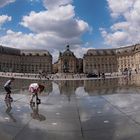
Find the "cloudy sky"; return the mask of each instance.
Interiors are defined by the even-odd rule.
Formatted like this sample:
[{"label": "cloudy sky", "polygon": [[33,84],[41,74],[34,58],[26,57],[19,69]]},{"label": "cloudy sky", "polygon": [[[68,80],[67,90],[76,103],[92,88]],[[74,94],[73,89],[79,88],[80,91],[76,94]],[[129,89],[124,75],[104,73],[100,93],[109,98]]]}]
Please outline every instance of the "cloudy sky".
[{"label": "cloudy sky", "polygon": [[140,0],[0,0],[0,44],[5,46],[23,49],[41,49],[48,50],[53,56],[54,58],[53,62],[57,60],[59,51],[64,51],[67,44],[70,44],[70,49],[74,52],[77,57],[82,57],[87,50],[91,48],[106,48],[119,47],[139,43],[140,37]]}]

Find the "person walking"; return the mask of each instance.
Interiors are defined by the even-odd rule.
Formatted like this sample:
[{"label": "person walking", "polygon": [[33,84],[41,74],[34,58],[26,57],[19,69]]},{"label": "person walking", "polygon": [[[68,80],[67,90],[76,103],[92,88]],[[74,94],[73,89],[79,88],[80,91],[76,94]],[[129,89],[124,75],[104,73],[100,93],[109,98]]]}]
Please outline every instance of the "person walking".
[{"label": "person walking", "polygon": [[13,99],[11,96],[11,84],[15,79],[13,76],[11,79],[10,77],[10,81],[9,79],[4,85],[4,88],[6,92],[5,100],[10,100],[12,103]]}]

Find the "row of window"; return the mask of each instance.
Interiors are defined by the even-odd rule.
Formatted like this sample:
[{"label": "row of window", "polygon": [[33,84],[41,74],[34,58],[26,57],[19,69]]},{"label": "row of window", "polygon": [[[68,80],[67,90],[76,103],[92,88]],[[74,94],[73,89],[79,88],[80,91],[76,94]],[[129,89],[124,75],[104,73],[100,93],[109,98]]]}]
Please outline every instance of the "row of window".
[{"label": "row of window", "polygon": [[95,66],[93,67],[100,66],[107,66],[105,67],[111,66],[115,66],[117,64],[93,64],[95,65],[89,64],[84,65],[87,67],[91,67]]}]

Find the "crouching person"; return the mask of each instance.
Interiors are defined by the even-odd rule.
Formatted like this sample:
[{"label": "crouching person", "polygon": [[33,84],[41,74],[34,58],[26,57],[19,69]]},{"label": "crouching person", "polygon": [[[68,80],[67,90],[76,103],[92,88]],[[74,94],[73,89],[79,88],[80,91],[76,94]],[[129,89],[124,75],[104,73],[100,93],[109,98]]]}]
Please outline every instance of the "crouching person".
[{"label": "crouching person", "polygon": [[41,102],[41,101],[38,97],[38,93],[40,93],[44,91],[45,87],[43,85],[36,83],[31,83],[29,86],[29,92],[33,93],[32,94],[31,101],[30,99],[30,104],[36,105],[35,104],[35,102],[33,100],[36,95],[36,104],[40,104]]}]

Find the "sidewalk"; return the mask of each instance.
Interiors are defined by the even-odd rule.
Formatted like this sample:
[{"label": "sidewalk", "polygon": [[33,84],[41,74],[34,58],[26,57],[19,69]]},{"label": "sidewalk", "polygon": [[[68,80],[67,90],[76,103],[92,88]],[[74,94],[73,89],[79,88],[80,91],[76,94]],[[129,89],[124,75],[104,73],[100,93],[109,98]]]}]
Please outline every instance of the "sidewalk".
[{"label": "sidewalk", "polygon": [[[65,75],[57,77],[55,74],[54,76],[52,75],[54,77],[48,78],[43,78],[45,77],[39,78],[40,77],[36,74],[25,74],[25,75],[22,73],[6,73],[0,72],[0,77],[5,77],[9,78],[13,77],[19,79],[24,79],[39,80],[84,80],[99,79],[104,79],[101,77],[94,77],[88,78],[84,76],[85,77],[80,77],[76,76],[78,77],[74,76],[75,77],[69,76],[65,77]],[[105,78],[107,79],[112,78],[125,77],[125,75],[111,75],[113,76],[107,75]]]}]

